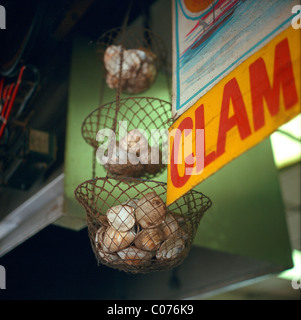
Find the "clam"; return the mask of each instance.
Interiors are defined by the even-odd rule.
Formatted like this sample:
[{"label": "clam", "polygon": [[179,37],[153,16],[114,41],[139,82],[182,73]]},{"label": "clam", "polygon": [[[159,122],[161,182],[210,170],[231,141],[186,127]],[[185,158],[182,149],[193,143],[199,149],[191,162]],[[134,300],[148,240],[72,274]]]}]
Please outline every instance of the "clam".
[{"label": "clam", "polygon": [[103,239],[104,233],[105,235],[106,228],[105,226],[101,226],[96,233],[95,240],[95,246],[100,257],[107,262],[115,262],[121,259],[119,257],[117,254],[111,253],[113,254],[106,253],[104,252],[102,247]]},{"label": "clam", "polygon": [[119,261],[120,263],[120,257],[115,253],[106,253],[100,250],[99,249],[98,253],[101,258],[105,261],[109,263],[117,263]]},{"label": "clam", "polygon": [[139,75],[135,78],[133,78],[129,79],[126,83],[126,85],[122,86],[122,90],[132,94],[136,94],[144,91],[150,87],[152,80],[151,80],[146,76],[143,74],[137,74]]},{"label": "clam", "polygon": [[99,215],[97,218],[98,222],[100,222],[100,224],[105,226],[109,226],[108,220],[106,215]]},{"label": "clam", "polygon": [[134,208],[132,206],[126,205],[118,205],[108,209],[108,210],[106,214],[109,224],[117,230],[123,232],[128,231],[128,230],[132,229],[135,224]]},{"label": "clam", "polygon": [[141,67],[142,60],[140,55],[139,54],[138,50],[134,49],[130,49],[128,50],[124,50],[123,56],[122,73],[122,77],[129,79],[135,78]]},{"label": "clam", "polygon": [[126,84],[122,85],[123,91],[124,90],[130,93],[139,93],[148,89],[153,82],[157,74],[156,66],[153,64],[149,64],[151,63],[144,62],[141,68],[137,74],[136,77],[134,77],[127,79]]},{"label": "clam", "polygon": [[185,243],[189,238],[189,234],[182,229],[182,227],[180,227],[175,231],[174,235],[176,238],[180,238],[184,240]]},{"label": "clam", "polygon": [[114,89],[120,88],[119,87],[119,82],[122,89],[127,87],[127,82],[126,80],[122,78],[120,79],[119,75],[115,75],[108,72],[106,76],[106,82],[109,88]]},{"label": "clam", "polygon": [[111,74],[117,74],[119,70],[119,64],[121,52],[122,47],[120,46],[111,45],[107,47],[104,54],[104,64],[107,71]]},{"label": "clam", "polygon": [[163,232],[165,239],[169,238],[172,235],[180,228],[176,219],[171,213],[167,213],[163,221],[160,225],[160,228]]},{"label": "clam", "polygon": [[105,226],[101,226],[97,231],[95,237],[95,246],[97,249],[102,248],[102,243],[104,234],[106,230],[106,227]]},{"label": "clam", "polygon": [[104,167],[110,174],[117,175],[134,176],[138,174],[144,170],[144,168],[142,164],[133,165],[128,158],[127,152],[120,148],[118,148],[118,144],[109,149],[110,153],[107,154],[97,151],[97,160],[101,165],[102,163]]},{"label": "clam", "polygon": [[147,265],[151,263],[151,259],[154,255],[150,252],[145,251],[138,248],[134,246],[132,246],[117,252],[118,256],[126,263],[129,265],[135,265],[133,266],[142,265]]},{"label": "clam", "polygon": [[122,205],[127,205],[133,207],[135,209],[137,206],[137,202],[140,200],[136,198],[131,198],[133,199],[129,199],[122,203]]},{"label": "clam", "polygon": [[163,240],[163,234],[160,228],[152,228],[150,229],[144,229],[138,233],[134,242],[135,246],[140,249],[142,250],[151,251],[156,251],[160,246]]},{"label": "clam", "polygon": [[147,137],[142,133],[144,132],[138,129],[133,129],[128,132],[125,136],[121,138],[119,142],[119,146],[122,150],[131,152],[140,150],[141,152],[149,150],[148,149],[148,142]]},{"label": "clam", "polygon": [[166,213],[166,207],[164,203],[160,197],[154,192],[149,192],[140,199],[137,203],[137,207],[135,211],[135,215],[138,223],[144,228],[154,227],[162,223]]},{"label": "clam", "polygon": [[[127,50],[123,49],[122,72],[122,78],[128,79],[134,77],[137,73],[141,66],[141,57],[137,54],[136,50]],[[119,76],[120,68],[120,63],[122,47],[120,45],[116,46],[112,45],[106,48],[104,55],[104,64],[107,71],[111,74],[115,76]]]},{"label": "clam", "polygon": [[156,258],[161,260],[172,259],[173,259],[179,256],[184,249],[185,247],[185,243],[183,239],[179,238],[177,238],[173,236],[168,239],[164,242],[162,244],[156,254]]},{"label": "clam", "polygon": [[120,75],[116,75],[109,73],[107,73],[106,78],[106,82],[109,88],[114,89],[119,89],[119,83],[122,91],[126,91],[129,93],[135,93],[135,94],[143,91],[149,88],[155,77],[156,76],[149,76],[142,73],[140,73],[135,77],[126,79],[128,78],[121,77],[121,80],[119,76]]},{"label": "clam", "polygon": [[165,239],[168,239],[169,237],[174,236],[178,238],[181,238],[185,241],[187,241],[189,237],[187,232],[183,229],[187,226],[185,225],[180,225],[179,221],[184,221],[184,218],[179,215],[175,215],[174,213],[167,213],[166,216],[163,221],[159,226],[160,228],[163,232]]},{"label": "clam", "polygon": [[115,228],[111,226],[111,227],[107,228],[103,236],[102,247],[102,248],[105,253],[109,253],[116,252],[125,248],[129,246],[134,240],[135,239],[136,233],[134,229],[124,232],[119,231],[115,229]]},{"label": "clam", "polygon": [[121,53],[122,49],[122,45],[109,45],[105,51],[104,56],[104,65],[107,71],[107,75],[106,80],[109,87],[116,90],[121,84],[121,89],[130,93],[138,93],[143,91],[149,87],[154,80],[157,74],[156,59],[156,55],[150,51],[145,49],[128,49],[130,50],[123,49],[123,55],[121,75],[121,80],[120,77]]},{"label": "clam", "polygon": [[157,69],[155,65],[151,62],[146,61],[142,63],[141,73],[150,83],[153,82],[157,74]]},{"label": "clam", "polygon": [[113,150],[112,155],[100,158],[106,160],[104,166],[106,170],[110,173],[114,175],[132,177],[142,176],[141,175],[144,171],[144,166],[139,161],[137,164],[133,162],[130,156],[130,152],[128,156],[127,151],[122,149],[123,148],[115,147]]}]

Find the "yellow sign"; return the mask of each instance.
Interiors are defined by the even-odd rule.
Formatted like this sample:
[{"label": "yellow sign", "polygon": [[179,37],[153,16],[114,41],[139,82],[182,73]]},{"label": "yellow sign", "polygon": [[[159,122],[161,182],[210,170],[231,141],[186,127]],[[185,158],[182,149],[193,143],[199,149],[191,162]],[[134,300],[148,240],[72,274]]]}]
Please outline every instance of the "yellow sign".
[{"label": "yellow sign", "polygon": [[242,63],[202,97],[169,128],[169,156],[167,188],[167,205],[169,205],[195,186],[213,174],[234,159],[267,137],[280,126],[300,113],[300,31],[289,27],[278,35],[261,49]]}]

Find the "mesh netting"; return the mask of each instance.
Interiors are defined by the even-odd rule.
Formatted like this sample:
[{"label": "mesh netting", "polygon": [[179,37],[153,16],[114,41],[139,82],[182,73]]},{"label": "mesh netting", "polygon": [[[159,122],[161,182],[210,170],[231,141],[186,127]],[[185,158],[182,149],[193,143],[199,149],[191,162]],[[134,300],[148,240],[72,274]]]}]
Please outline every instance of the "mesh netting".
[{"label": "mesh netting", "polygon": [[150,30],[142,28],[133,27],[123,28],[121,27],[112,29],[103,34],[97,41],[97,53],[98,57],[103,63],[105,74],[107,84],[110,88],[133,94],[141,93],[150,87],[154,81],[160,69],[165,62],[166,58],[166,50],[164,44],[161,39]]},{"label": "mesh netting", "polygon": [[85,209],[87,218],[88,233],[94,253],[98,263],[130,273],[143,273],[171,269],[181,264],[189,252],[200,221],[204,214],[211,206],[211,200],[202,193],[192,190],[166,208],[166,183],[139,179],[130,179],[97,178],[83,182],[75,190],[75,197]]},{"label": "mesh netting", "polygon": [[[171,117],[171,103],[160,99],[148,97],[130,97],[111,102],[100,106],[89,114],[84,121],[82,125],[82,135],[86,142],[93,147],[99,163],[103,164],[109,175],[113,176],[140,177],[152,178],[160,174],[166,169],[168,140],[168,122]],[[114,134],[115,140],[108,144],[111,148],[113,154],[101,154],[99,147],[104,145],[104,140],[101,133],[108,133],[102,129],[110,129]]]}]

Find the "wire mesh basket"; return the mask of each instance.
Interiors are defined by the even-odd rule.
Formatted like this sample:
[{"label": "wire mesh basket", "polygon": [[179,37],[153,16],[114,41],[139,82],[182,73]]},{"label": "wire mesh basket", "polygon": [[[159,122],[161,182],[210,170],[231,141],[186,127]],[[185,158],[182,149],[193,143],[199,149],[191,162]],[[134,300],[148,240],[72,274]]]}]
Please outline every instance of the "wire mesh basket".
[{"label": "wire mesh basket", "polygon": [[[168,122],[171,117],[171,103],[160,99],[148,97],[130,97],[118,100],[102,105],[90,113],[83,122],[82,127],[82,135],[85,141],[94,148],[96,157],[99,163],[104,166],[110,176],[138,177],[145,177],[149,179],[161,174],[166,168],[167,159],[168,137]],[[104,144],[105,138],[108,139]]]},{"label": "wire mesh basket", "polygon": [[130,273],[146,273],[174,268],[183,262],[189,252],[200,221],[204,214],[211,206],[211,200],[200,192],[192,190],[169,206],[166,206],[166,183],[151,180],[133,179],[129,182],[125,179],[103,178],[96,178],[82,183],[75,190],[75,197],[84,208],[86,212],[88,232],[93,251],[98,263]]},{"label": "wire mesh basket", "polygon": [[134,94],[140,93],[148,89],[154,81],[161,67],[165,64],[166,58],[166,49],[163,42],[158,35],[154,34],[151,30],[145,28],[133,27],[120,27],[109,30],[100,37],[97,42],[97,54],[98,58],[103,64],[107,84],[110,88],[122,91],[127,93]]}]

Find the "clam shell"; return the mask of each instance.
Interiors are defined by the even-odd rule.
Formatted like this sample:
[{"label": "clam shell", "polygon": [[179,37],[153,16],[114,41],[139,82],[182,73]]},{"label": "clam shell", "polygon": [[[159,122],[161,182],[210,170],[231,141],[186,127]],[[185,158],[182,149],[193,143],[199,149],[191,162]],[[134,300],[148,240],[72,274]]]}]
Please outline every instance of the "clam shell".
[{"label": "clam shell", "polygon": [[166,213],[166,207],[164,203],[160,197],[154,192],[150,192],[142,197],[137,203],[137,207],[135,211],[136,220],[140,224],[142,228],[154,227],[162,223]]},{"label": "clam shell", "polygon": [[132,198],[134,199],[129,199],[122,203],[122,205],[127,205],[133,207],[134,209],[137,208],[137,202],[140,200],[136,198]]},{"label": "clam shell", "polygon": [[106,81],[109,87],[113,89],[117,89],[120,83],[122,90],[131,93],[138,93],[147,89],[154,80],[157,74],[156,59],[156,55],[149,50],[143,49],[135,49],[123,50],[123,57],[121,75],[121,80],[120,77],[120,66],[121,52],[122,48],[121,45],[116,46],[112,45],[105,50],[104,57],[104,65],[107,71]]},{"label": "clam shell", "polygon": [[173,259],[179,256],[184,249],[185,247],[185,243],[183,239],[174,237],[171,237],[164,242],[163,242],[156,254],[156,258],[161,260],[172,259]]},{"label": "clam shell", "polygon": [[107,216],[105,215],[99,215],[97,218],[97,219],[100,223],[102,225],[107,226],[105,227],[109,226],[108,219],[107,221]]},{"label": "clam shell", "polygon": [[138,129],[133,129],[128,132],[125,136],[121,138],[119,142],[119,146],[122,150],[127,151],[132,151],[129,149],[142,150],[148,150],[148,141],[143,132]]},{"label": "clam shell", "polygon": [[108,210],[106,214],[109,224],[117,230],[124,232],[129,230],[132,229],[135,224],[134,208],[132,206],[126,205],[118,205],[108,209]]},{"label": "clam shell", "polygon": [[[137,51],[138,50],[132,49],[128,50],[124,49],[123,52],[123,57],[121,74],[123,78],[127,79],[135,76],[140,68],[141,68],[141,64],[142,60]],[[116,46],[112,45],[107,47],[104,54],[104,65],[107,71],[111,74],[115,76],[119,76],[120,68],[121,51],[122,49],[121,45]]]},{"label": "clam shell", "polygon": [[116,252],[123,249],[127,247],[134,241],[136,234],[134,228],[131,230],[125,232],[121,232],[112,227],[109,227],[104,234],[102,244],[102,248],[105,253],[111,253]]},{"label": "clam shell", "polygon": [[143,64],[143,65],[140,71],[136,76],[137,77],[128,79],[124,85],[122,85],[122,90],[126,91],[130,93],[139,93],[144,91],[150,87],[154,80],[156,76],[156,68],[151,65]]},{"label": "clam shell", "polygon": [[141,163],[135,164],[133,164],[129,161],[128,156],[126,151],[121,148],[114,148],[112,155],[109,160],[110,163],[106,163],[104,166],[107,171],[113,175],[121,176],[136,177],[140,176],[142,175],[144,171],[144,167]]},{"label": "clam shell", "polygon": [[106,82],[109,88],[113,89],[117,89],[119,88],[119,84],[120,82],[121,89],[124,90],[128,85],[126,80],[122,78],[120,79],[119,75],[115,75],[108,72],[106,75]]},{"label": "clam shell", "polygon": [[133,266],[142,265],[147,265],[151,263],[151,259],[154,255],[150,252],[145,251],[133,246],[132,246],[117,252],[118,256],[126,263],[129,265],[135,265]]},{"label": "clam shell", "polygon": [[107,228],[104,226],[101,227],[100,227],[96,233],[95,238],[95,245],[97,252],[101,258],[107,262],[116,262],[120,259],[118,255],[113,253],[112,254],[106,253],[104,252],[102,247],[103,237]]},{"label": "clam shell", "polygon": [[122,91],[126,91],[130,93],[139,93],[148,89],[153,81],[153,77],[151,78],[148,76],[142,74],[138,74],[135,78],[127,79],[121,78],[121,81],[119,77],[110,73],[107,73],[106,78],[106,82],[109,88],[113,89],[117,89],[119,88],[119,84],[120,82],[121,89]]},{"label": "clam shell", "polygon": [[122,77],[125,78],[135,78],[137,74],[141,67],[142,60],[137,49],[130,49],[128,50],[124,50],[123,58],[122,71]]},{"label": "clam shell", "polygon": [[140,249],[143,250],[150,251],[154,251],[158,250],[163,240],[163,235],[162,231],[158,228],[153,228],[149,229],[144,229],[138,233],[134,242],[135,246]]},{"label": "clam shell", "polygon": [[145,48],[139,48],[138,47],[137,52],[140,55],[141,59],[142,59],[150,63],[155,63],[157,58],[156,54],[150,50]]},{"label": "clam shell", "polygon": [[106,227],[105,226],[101,226],[97,231],[95,237],[95,246],[98,250],[98,248],[102,248],[102,243],[104,234],[106,230]]},{"label": "clam shell", "polygon": [[189,234],[186,232],[180,227],[179,227],[174,234],[174,235],[176,238],[180,238],[184,240],[185,243],[189,238]]},{"label": "clam shell", "polygon": [[107,71],[112,74],[117,74],[118,70],[119,72],[119,68],[120,56],[122,47],[120,45],[116,46],[115,45],[111,45],[106,48],[104,55],[104,65]]},{"label": "clam shell", "polygon": [[163,221],[159,226],[162,231],[163,231],[164,237],[166,239],[173,235],[178,229],[179,231],[179,226],[177,221],[175,217],[170,213],[167,213]]},{"label": "clam shell", "polygon": [[[118,89],[119,87],[119,81],[120,83],[121,90],[129,93],[136,94],[141,92],[144,91],[150,87],[150,83],[147,77],[138,77],[135,79],[131,79],[127,80],[123,78],[122,77],[120,82],[119,77],[118,77],[109,73],[107,73],[106,78],[106,82],[109,88],[114,89]],[[140,80],[139,82],[136,80]]]},{"label": "clam shell", "polygon": [[105,261],[109,263],[115,263],[120,262],[120,257],[115,253],[106,253],[100,250],[99,249],[98,253],[101,258]]}]

